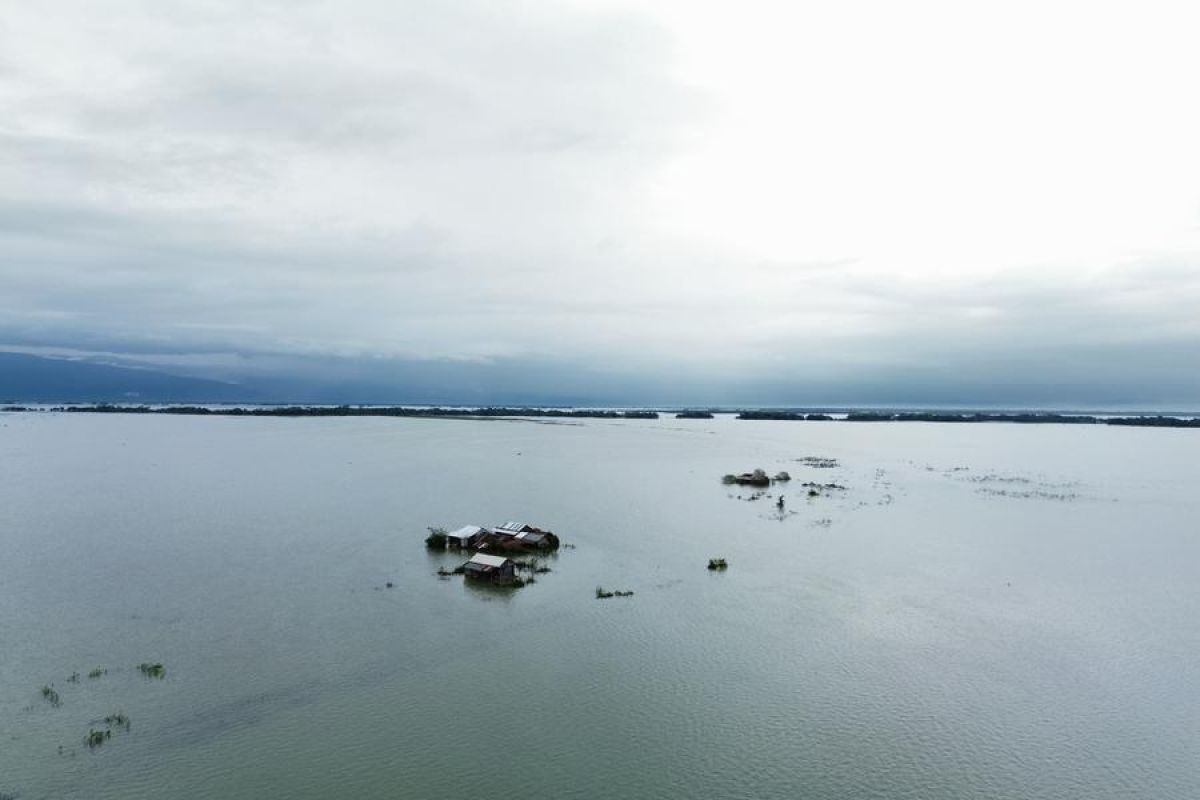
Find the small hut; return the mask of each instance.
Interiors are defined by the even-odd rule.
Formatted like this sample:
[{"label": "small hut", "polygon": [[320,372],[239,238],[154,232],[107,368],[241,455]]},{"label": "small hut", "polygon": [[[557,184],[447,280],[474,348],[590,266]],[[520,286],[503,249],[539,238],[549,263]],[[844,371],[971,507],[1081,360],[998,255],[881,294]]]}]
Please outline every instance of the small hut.
[{"label": "small hut", "polygon": [[515,577],[515,563],[507,557],[476,553],[463,565],[464,575],[470,578],[489,581],[495,583],[512,583]]},{"label": "small hut", "polygon": [[485,529],[479,526],[473,525],[467,525],[447,534],[447,546],[457,548],[476,548],[482,541],[486,534]]},{"label": "small hut", "polygon": [[553,533],[526,523],[510,521],[491,529],[486,540],[497,549],[512,550],[555,550],[558,546],[558,539]]}]

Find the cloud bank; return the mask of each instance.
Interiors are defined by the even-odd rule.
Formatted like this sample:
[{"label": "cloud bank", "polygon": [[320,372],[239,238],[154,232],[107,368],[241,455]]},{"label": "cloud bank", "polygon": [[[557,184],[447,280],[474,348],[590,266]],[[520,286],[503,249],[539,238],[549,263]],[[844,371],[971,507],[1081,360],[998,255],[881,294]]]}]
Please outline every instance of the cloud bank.
[{"label": "cloud bank", "polygon": [[954,3],[827,8],[828,4],[712,4],[359,2],[5,3],[0,44],[0,350],[93,352],[229,380],[261,375],[313,382],[370,371],[400,392],[423,361],[488,382],[510,372],[579,389],[570,396],[638,399],[690,393],[697,402],[1200,403],[1200,110],[1187,99],[1200,59],[1187,34],[1197,21],[1186,4],[1150,4],[1128,12],[1065,2],[969,11]]}]

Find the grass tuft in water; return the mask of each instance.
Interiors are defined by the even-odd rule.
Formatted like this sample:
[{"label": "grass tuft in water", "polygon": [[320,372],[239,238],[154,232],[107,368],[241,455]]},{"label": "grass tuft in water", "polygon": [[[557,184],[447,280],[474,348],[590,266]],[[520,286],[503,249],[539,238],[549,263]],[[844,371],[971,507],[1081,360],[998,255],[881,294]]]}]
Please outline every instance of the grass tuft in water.
[{"label": "grass tuft in water", "polygon": [[112,734],[111,729],[101,730],[91,729],[84,741],[91,750],[102,745],[111,738]]},{"label": "grass tuft in water", "polygon": [[144,662],[138,665],[138,669],[145,677],[161,679],[165,677],[165,668],[162,663],[154,662],[155,663]]},{"label": "grass tuft in water", "polygon": [[62,702],[60,695],[52,686],[47,685],[42,687],[41,692],[42,697],[54,707],[60,707]]}]

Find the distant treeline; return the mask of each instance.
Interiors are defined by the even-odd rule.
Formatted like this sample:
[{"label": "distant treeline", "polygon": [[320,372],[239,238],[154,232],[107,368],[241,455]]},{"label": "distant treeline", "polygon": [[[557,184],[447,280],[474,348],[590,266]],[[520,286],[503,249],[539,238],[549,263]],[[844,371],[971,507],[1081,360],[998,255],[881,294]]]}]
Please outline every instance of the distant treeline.
[{"label": "distant treeline", "polygon": [[938,413],[886,413],[863,412],[847,414],[847,421],[901,421],[968,423],[991,422],[1003,422],[1023,424],[1097,424],[1156,427],[1200,427],[1200,419],[1158,416],[1130,417],[1099,417],[1088,415],[1071,415],[1044,413],[991,414],[987,413],[956,414]]},{"label": "distant treeline", "polygon": [[[50,409],[57,412],[82,413],[158,414],[275,417],[342,417],[353,416],[376,417],[534,417],[624,419],[659,419],[658,413],[653,411],[578,410],[495,407],[472,408],[419,408],[395,406],[382,407],[332,406],[215,407],[184,405],[161,406],[99,404],[62,406]],[[10,405],[5,411],[32,411],[37,409]]]},{"label": "distant treeline", "polygon": [[742,411],[737,415],[737,419],[750,420],[773,420],[830,421],[835,418],[826,414],[783,411]]},{"label": "distant treeline", "polygon": [[[158,414],[275,417],[525,417],[624,419],[659,419],[659,412],[642,410],[596,410],[531,408],[527,407],[423,408],[396,406],[302,406],[218,407],[186,405],[155,406],[137,405],[97,404],[60,406],[49,409],[56,412],[83,413]],[[1200,428],[1200,418],[1160,416],[1099,417],[1088,415],[1037,413],[848,412],[845,422],[926,422],[969,423],[1002,422],[1024,424],[1094,424],[1147,427]],[[743,410],[736,414],[739,420],[835,421],[830,414],[786,411]],[[714,415],[709,411],[687,410],[674,415],[682,419],[711,419]],[[45,410],[44,408],[9,405],[0,410],[13,412]]]},{"label": "distant treeline", "polygon": [[[1159,416],[1117,417],[1110,418],[1087,415],[1071,415],[1047,413],[964,413],[960,414],[939,412],[850,412],[844,419],[851,422],[923,422],[968,423],[1001,422],[1024,424],[1100,424],[1151,427],[1175,427],[1200,428],[1200,418],[1186,418]],[[822,414],[805,414],[797,412],[745,411],[738,415],[737,419],[760,420],[831,420],[830,416]]]}]

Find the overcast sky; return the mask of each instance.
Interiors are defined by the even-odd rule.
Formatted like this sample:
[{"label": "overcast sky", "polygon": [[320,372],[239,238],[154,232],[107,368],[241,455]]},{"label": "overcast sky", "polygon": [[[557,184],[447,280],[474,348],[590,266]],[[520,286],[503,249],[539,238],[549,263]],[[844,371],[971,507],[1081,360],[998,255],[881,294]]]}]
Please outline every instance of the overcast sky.
[{"label": "overcast sky", "polygon": [[93,2],[0,0],[0,349],[118,354],[198,367],[289,363],[291,357],[387,362],[386,358],[566,364],[585,370],[774,386],[769,402],[787,401],[788,386],[894,386],[899,399],[914,380],[994,389],[1040,386],[1032,395],[1059,401],[1200,401],[1200,47],[1195,3],[1003,2],[364,2]]}]

